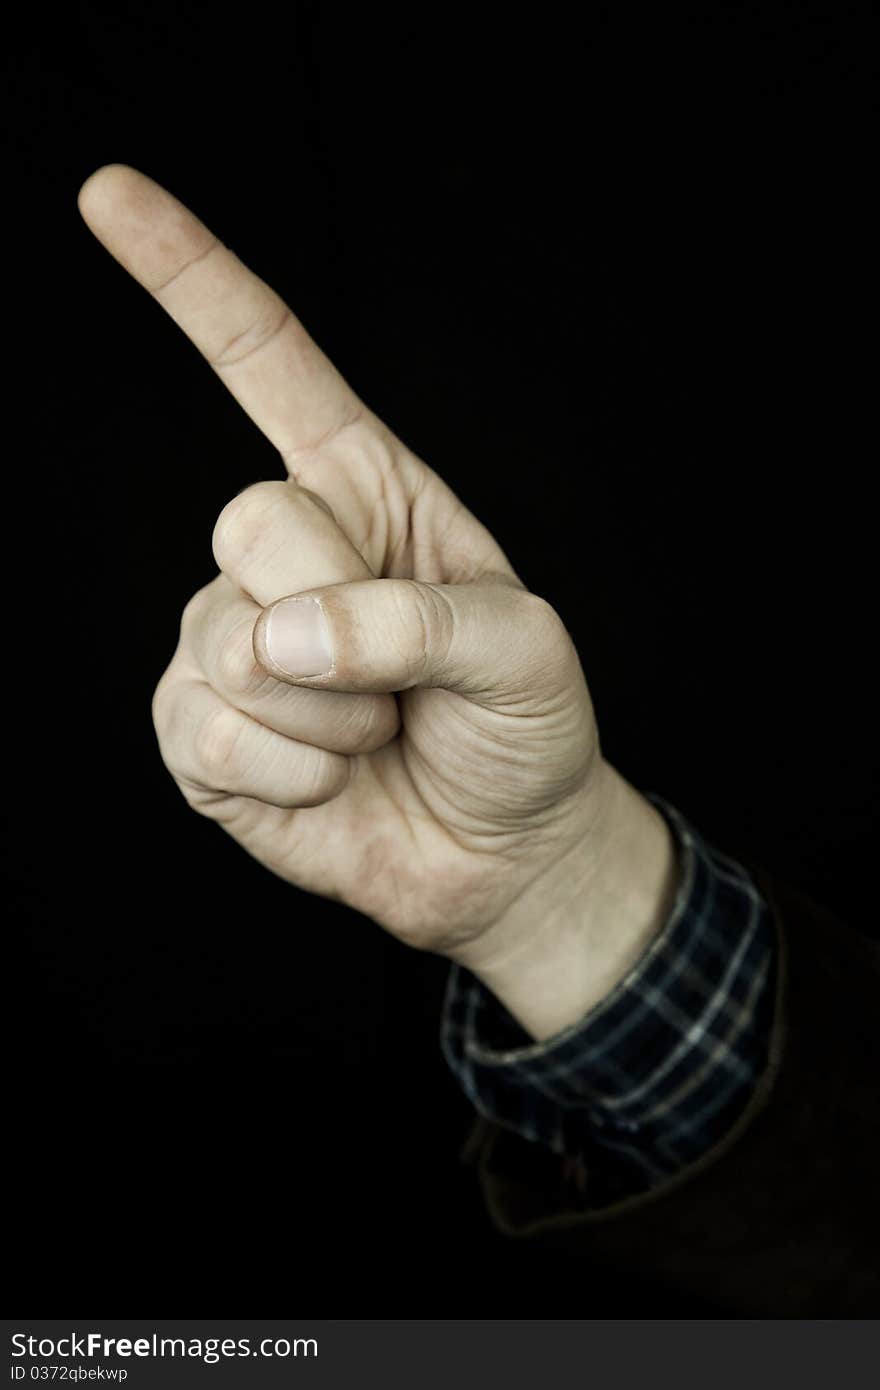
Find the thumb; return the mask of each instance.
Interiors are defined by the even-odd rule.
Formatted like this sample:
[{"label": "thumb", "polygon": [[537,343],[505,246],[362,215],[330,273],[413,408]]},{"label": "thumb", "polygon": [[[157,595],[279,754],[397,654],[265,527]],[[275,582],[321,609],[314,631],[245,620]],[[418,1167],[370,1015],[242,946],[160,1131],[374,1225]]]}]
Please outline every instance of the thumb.
[{"label": "thumb", "polygon": [[395,692],[417,687],[440,687],[481,702],[502,705],[537,701],[570,677],[577,655],[563,621],[548,602],[505,575],[493,575],[467,584],[434,584],[399,578],[366,579],[321,587],[283,598],[264,608],[254,627],[253,642],[254,656],[267,671],[281,680],[314,688],[353,692]]}]

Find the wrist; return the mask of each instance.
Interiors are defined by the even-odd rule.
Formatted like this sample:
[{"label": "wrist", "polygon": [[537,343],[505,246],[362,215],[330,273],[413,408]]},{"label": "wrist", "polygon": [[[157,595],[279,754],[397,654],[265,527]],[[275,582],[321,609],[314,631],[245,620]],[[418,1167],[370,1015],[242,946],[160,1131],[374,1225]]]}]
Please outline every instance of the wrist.
[{"label": "wrist", "polygon": [[669,919],[680,879],[674,840],[664,817],[604,758],[597,773],[603,780],[599,802],[601,810],[590,831],[545,874],[535,881],[486,935],[469,945],[467,957],[458,961],[482,981],[535,1040],[545,1040],[584,1017],[614,989],[640,959]]}]

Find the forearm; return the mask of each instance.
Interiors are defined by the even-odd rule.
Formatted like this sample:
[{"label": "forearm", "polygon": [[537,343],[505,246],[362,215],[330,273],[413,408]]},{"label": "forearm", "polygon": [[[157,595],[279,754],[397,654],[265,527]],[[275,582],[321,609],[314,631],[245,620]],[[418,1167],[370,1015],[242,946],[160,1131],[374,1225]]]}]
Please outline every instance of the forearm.
[{"label": "forearm", "polygon": [[617,986],[642,956],[670,916],[679,879],[674,842],[664,818],[613,766],[603,761],[603,815],[593,841],[569,853],[522,895],[465,964],[536,1041],[545,1040],[581,1019]]},{"label": "forearm", "polygon": [[[876,1079],[880,951],[877,944],[753,862],[731,861],[666,803],[682,834],[682,913],[676,912],[666,949],[653,953],[637,989],[627,990],[573,1040],[522,1046],[527,1062],[492,1045],[498,1022],[480,999],[483,987],[451,979],[442,1039],[447,1059],[490,1126],[470,1135],[466,1162],[476,1163],[488,1215],[501,1233],[537,1241],[537,1250],[564,1251],[704,1297],[741,1316],[870,1316],[880,1307],[876,1173],[880,1155],[880,1099]],[[585,1195],[557,1184],[555,1164],[534,1165],[535,1147],[584,1158]],[[636,1010],[635,1028],[625,1027],[629,1009]]]}]

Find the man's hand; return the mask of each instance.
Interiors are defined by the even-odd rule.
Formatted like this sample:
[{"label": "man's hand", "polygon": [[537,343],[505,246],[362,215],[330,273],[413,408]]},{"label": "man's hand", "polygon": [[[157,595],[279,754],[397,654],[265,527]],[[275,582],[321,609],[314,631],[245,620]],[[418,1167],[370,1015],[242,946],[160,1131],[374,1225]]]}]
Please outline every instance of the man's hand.
[{"label": "man's hand", "polygon": [[[166,190],[128,165],[108,165],[91,176],[79,191],[79,210],[95,236],[180,326],[281,455],[288,477],[249,486],[226,505],[213,528],[213,550],[220,573],[190,599],[183,613],[177,650],[156,689],[152,708],[161,756],[190,806],[216,821],[267,869],[301,888],[349,904],[413,947],[439,952],[477,971],[538,1037],[570,1022],[624,972],[660,923],[669,905],[670,847],[662,818],[604,761],[579,656],[562,621],[548,602],[527,590],[490,534],[441,480],[360,401],[281,299]],[[616,913],[616,923],[595,921],[596,906]],[[533,974],[538,1003],[521,982]],[[638,886],[631,905],[628,874]]]}]

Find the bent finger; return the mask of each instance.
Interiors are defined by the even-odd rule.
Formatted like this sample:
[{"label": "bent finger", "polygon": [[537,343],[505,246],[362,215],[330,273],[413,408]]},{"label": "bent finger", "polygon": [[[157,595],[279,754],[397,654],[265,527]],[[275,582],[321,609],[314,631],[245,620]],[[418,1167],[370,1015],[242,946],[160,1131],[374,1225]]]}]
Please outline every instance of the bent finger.
[{"label": "bent finger", "polygon": [[222,574],[200,591],[184,612],[180,635],[187,653],[213,690],[225,701],[282,736],[344,755],[376,751],[395,736],[400,726],[398,703],[388,694],[355,694],[295,687],[267,673],[253,653],[253,630],[262,609]]},{"label": "bent finger", "polygon": [[223,507],[212,532],[212,550],[219,569],[259,604],[263,606],[302,588],[372,577],[370,567],[337,522],[328,506],[321,506],[313,493],[289,480],[263,480],[242,490]]},{"label": "bent finger", "polygon": [[206,682],[187,680],[169,688],[154,714],[162,759],[174,779],[197,792],[220,792],[248,797],[282,809],[321,805],[339,795],[348,785],[352,764],[349,758],[280,735],[226,703]]}]

